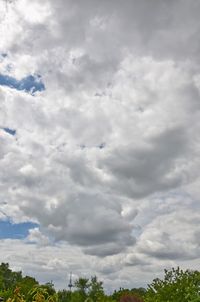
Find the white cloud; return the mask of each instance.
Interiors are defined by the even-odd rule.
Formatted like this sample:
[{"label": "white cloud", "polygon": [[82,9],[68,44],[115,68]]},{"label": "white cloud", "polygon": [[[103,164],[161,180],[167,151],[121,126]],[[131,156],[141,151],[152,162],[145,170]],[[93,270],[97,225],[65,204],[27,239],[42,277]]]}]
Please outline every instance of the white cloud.
[{"label": "white cloud", "polygon": [[28,242],[38,243],[36,244],[40,245],[46,245],[50,244],[50,242],[49,238],[41,233],[38,227],[36,228],[30,229],[29,231],[29,235],[27,237]]}]

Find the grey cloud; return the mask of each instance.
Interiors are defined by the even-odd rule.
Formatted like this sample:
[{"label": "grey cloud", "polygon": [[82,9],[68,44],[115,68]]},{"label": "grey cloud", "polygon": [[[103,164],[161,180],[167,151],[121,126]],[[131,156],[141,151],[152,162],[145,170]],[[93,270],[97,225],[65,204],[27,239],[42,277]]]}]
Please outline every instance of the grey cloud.
[{"label": "grey cloud", "polygon": [[85,247],[84,251],[89,254],[90,253],[99,256],[115,254],[125,249],[130,245],[134,245],[135,241],[134,237],[131,235],[132,229],[132,225],[121,214],[121,208],[117,201],[110,201],[104,197],[96,195],[77,194],[71,196],[71,200],[66,200],[66,202],[52,208],[49,213],[45,213],[44,200],[39,210],[36,205],[30,206],[25,204],[21,207],[26,215],[33,215],[34,212],[46,232],[54,236],[56,240],[66,240],[72,244],[78,245]]},{"label": "grey cloud", "polygon": [[[52,1],[46,1],[46,3],[51,5],[51,14],[47,22],[45,23],[46,29],[41,29],[42,25],[35,24],[23,26],[22,20],[21,22],[23,27],[28,29],[22,35],[24,40],[19,43],[19,49],[22,45],[30,48],[39,58],[47,75],[50,69],[50,73],[54,78],[50,85],[58,85],[69,91],[73,91],[84,84],[87,89],[93,87],[93,89],[99,86],[105,87],[108,82],[113,76],[123,58],[125,49],[140,56],[151,56],[156,58],[180,60],[194,58],[198,55],[198,43],[195,37],[199,30],[199,21],[197,13],[199,6],[195,1],[191,1],[189,5],[186,1],[176,1],[172,2],[160,1],[161,2],[144,0],[139,2],[135,1],[126,1],[126,5],[123,1],[101,1],[101,3],[92,1],[83,2],[79,1],[60,1],[56,3]],[[77,49],[84,54],[74,60],[80,65],[76,72],[68,72],[69,67],[66,63],[69,52]],[[95,22],[91,21],[96,19],[103,20],[94,27]],[[48,59],[45,53],[42,57],[40,51],[44,51],[48,53]],[[102,22],[106,29],[100,31]],[[31,34],[33,36],[32,40],[28,39]],[[187,47],[187,45],[193,45],[193,47]],[[183,18],[186,22],[182,22]]]},{"label": "grey cloud", "polygon": [[140,255],[128,254],[125,259],[124,262],[125,265],[128,266],[134,267],[135,266],[143,267],[146,266],[150,264],[150,261],[146,259],[145,259],[144,255]]},{"label": "grey cloud", "polygon": [[[155,219],[147,226],[138,242],[138,250],[148,256],[153,257],[157,259],[169,259],[178,261],[182,260],[195,259],[199,259],[199,251],[200,253],[198,242],[196,239],[196,233],[198,228],[198,224],[199,214],[194,214],[193,212],[187,204],[181,204],[177,206],[176,212],[171,209],[171,212],[168,214],[157,215]],[[192,219],[194,216],[194,220]]]},{"label": "grey cloud", "polygon": [[108,172],[111,172],[114,177],[113,183],[110,185],[119,188],[124,193],[136,198],[140,198],[155,192],[171,189],[180,185],[182,181],[182,170],[179,166],[180,171],[177,175],[176,171],[180,158],[186,153],[188,148],[186,134],[184,129],[167,129],[164,132],[149,140],[149,142],[146,146],[142,148],[130,146],[126,147],[118,148],[112,152],[112,154],[105,159],[102,165]]},{"label": "grey cloud", "polygon": [[[57,1],[57,3],[50,1],[51,5],[51,17],[58,21],[49,28],[49,40],[46,39],[46,32],[42,35],[47,41],[48,45],[52,41],[60,45],[69,45],[75,47],[82,45],[92,51],[91,55],[97,54],[101,52],[104,56],[111,57],[117,53],[117,58],[120,54],[120,50],[124,47],[128,47],[139,53],[152,55],[158,57],[172,57],[176,59],[180,58],[183,59],[193,57],[198,57],[198,42],[195,36],[199,30],[199,20],[197,12],[199,8],[199,3],[192,1],[188,2],[183,0],[179,1],[149,1],[144,0],[139,2],[137,1],[109,1]],[[103,45],[98,44],[99,35],[98,26],[92,41],[99,46],[98,48],[92,43],[88,42],[88,37],[91,32],[90,20],[96,17],[112,20],[106,24],[106,31],[103,36]],[[43,45],[41,39],[35,43],[35,47],[39,44]],[[115,45],[115,54],[111,51]],[[193,47],[188,47],[188,45],[193,45]],[[184,18],[185,22],[181,22]],[[109,34],[109,39],[106,38]]]},{"label": "grey cloud", "polygon": [[92,247],[87,248],[83,250],[85,254],[92,255],[104,258],[105,257],[115,255],[126,250],[128,244],[129,245],[134,244],[134,239],[130,237],[129,239],[128,237],[128,241],[127,243],[125,237],[120,243],[116,241],[116,243],[104,243],[103,245],[99,245]]}]

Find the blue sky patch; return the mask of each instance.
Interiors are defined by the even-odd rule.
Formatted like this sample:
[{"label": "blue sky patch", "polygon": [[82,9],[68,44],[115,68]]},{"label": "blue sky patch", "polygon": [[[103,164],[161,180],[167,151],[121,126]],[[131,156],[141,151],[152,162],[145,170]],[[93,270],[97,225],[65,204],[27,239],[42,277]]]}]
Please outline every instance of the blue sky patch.
[{"label": "blue sky patch", "polygon": [[101,143],[98,147],[100,149],[104,149],[106,145],[105,143]]},{"label": "blue sky patch", "polygon": [[8,128],[3,128],[4,131],[9,134],[13,136],[16,134],[16,130]]},{"label": "blue sky patch", "polygon": [[13,224],[8,220],[6,221],[0,221],[0,239],[23,239],[27,237],[29,233],[29,229],[31,229],[37,227],[38,227],[38,225],[34,223],[29,222],[25,223]]},{"label": "blue sky patch", "polygon": [[6,58],[8,55],[5,53],[1,53],[0,55],[2,58]]},{"label": "blue sky patch", "polygon": [[13,77],[6,75],[4,75],[0,74],[0,85],[3,86],[7,86],[14,89],[21,91],[25,91],[25,92],[33,94],[38,91],[42,91],[45,90],[45,86],[41,79],[41,76],[36,76],[30,75],[20,80],[18,80]]}]

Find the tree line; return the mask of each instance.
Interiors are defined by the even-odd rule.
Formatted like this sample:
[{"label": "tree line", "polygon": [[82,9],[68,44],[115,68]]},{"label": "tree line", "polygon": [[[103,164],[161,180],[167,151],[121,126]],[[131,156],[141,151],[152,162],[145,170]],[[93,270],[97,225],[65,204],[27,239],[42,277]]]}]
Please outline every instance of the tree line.
[{"label": "tree line", "polygon": [[23,276],[21,271],[16,272],[11,270],[8,263],[0,263],[0,296],[3,301],[8,302],[200,302],[200,271],[182,270],[178,267],[170,270],[165,270],[163,279],[156,278],[145,288],[137,288],[129,289],[121,288],[108,295],[105,292],[103,286],[103,282],[98,280],[97,276],[92,276],[90,279],[86,278],[79,278],[74,282],[72,291],[64,289],[62,290],[56,291],[52,282],[41,284],[34,278],[30,276]]}]

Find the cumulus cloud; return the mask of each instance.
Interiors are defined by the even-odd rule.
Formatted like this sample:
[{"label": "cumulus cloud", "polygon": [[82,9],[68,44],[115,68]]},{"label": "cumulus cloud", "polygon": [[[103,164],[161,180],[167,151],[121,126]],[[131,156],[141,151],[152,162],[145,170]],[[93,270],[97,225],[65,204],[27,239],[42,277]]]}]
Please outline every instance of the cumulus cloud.
[{"label": "cumulus cloud", "polygon": [[[25,270],[46,277],[45,269],[52,278],[57,278],[57,284],[63,284],[55,268],[63,268],[62,272],[73,269],[78,276],[81,270],[86,275],[96,269],[110,287],[114,286],[111,280],[115,277],[115,286],[138,284],[131,276],[133,271],[143,280],[149,281],[151,272],[160,273],[161,268],[180,264],[194,268],[199,258],[198,224],[199,220],[199,181],[200,81],[198,36],[200,24],[198,12],[200,4],[196,0],[156,1],[137,1],[51,0],[37,1],[17,0],[5,7],[2,0],[0,7],[1,12],[0,74],[17,80],[36,75],[41,76],[45,89],[32,95],[0,85],[0,189],[1,219],[9,218],[14,222],[32,221],[38,223],[39,227],[31,230],[25,241],[14,242],[35,255],[37,243],[41,252],[42,272],[35,257],[27,265],[27,258],[14,257],[13,265],[17,264]],[[3,240],[1,244],[11,262],[13,254],[11,240]],[[15,129],[15,135],[11,135],[2,129]],[[70,251],[65,257],[62,249]],[[49,253],[47,258],[43,257],[44,253]],[[82,258],[85,264],[78,259]]]}]

